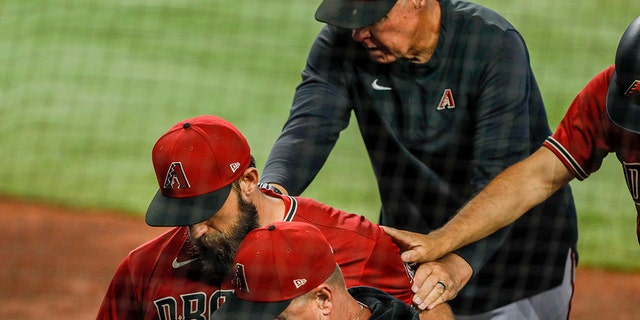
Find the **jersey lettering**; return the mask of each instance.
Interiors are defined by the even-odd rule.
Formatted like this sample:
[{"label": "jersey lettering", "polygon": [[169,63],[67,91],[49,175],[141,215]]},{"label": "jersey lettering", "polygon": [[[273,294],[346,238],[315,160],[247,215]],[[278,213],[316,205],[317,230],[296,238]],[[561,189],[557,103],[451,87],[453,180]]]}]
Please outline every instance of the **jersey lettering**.
[{"label": "jersey lettering", "polygon": [[154,301],[158,315],[158,320],[171,320],[176,319],[177,309],[177,304],[176,300],[172,297],[168,297],[166,298]]},{"label": "jersey lettering", "polygon": [[176,189],[189,188],[190,186],[181,162],[172,162],[168,170],[164,183],[163,187],[166,189]]},{"label": "jersey lettering", "polygon": [[216,290],[211,296],[208,302],[206,293],[200,292],[185,294],[180,296],[182,301],[182,311],[178,314],[179,305],[174,297],[167,297],[154,301],[159,320],[207,320],[212,319],[211,315],[233,294],[233,290]]},{"label": "jersey lettering", "polygon": [[205,317],[206,307],[206,294],[201,292],[197,293],[186,294],[181,296],[182,300],[183,308],[183,320],[207,320],[207,317]]},{"label": "jersey lettering", "polygon": [[415,275],[415,271],[408,262],[404,262],[404,267],[407,274],[408,279],[410,283],[413,283]]},{"label": "jersey lettering", "polygon": [[[214,292],[211,298],[210,309],[214,311],[222,305],[234,292],[234,290],[216,290],[218,291]],[[214,304],[215,301],[215,306]]]},{"label": "jersey lettering", "polygon": [[627,185],[633,199],[636,204],[640,204],[640,190],[638,186],[639,184],[640,163],[629,163],[623,162],[624,174]]}]

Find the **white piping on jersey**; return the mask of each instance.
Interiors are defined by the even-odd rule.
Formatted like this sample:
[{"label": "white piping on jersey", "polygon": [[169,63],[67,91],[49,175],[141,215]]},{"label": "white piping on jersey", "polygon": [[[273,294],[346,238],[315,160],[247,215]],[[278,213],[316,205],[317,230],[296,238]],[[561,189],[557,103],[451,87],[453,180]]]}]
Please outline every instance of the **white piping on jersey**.
[{"label": "white piping on jersey", "polygon": [[287,213],[285,214],[284,219],[285,222],[289,222],[293,221],[293,219],[296,213],[297,209],[297,201],[294,197],[290,196],[285,196],[288,197],[290,200],[290,207]]},{"label": "white piping on jersey", "polygon": [[546,140],[553,148],[557,150],[572,168],[574,172],[577,176],[579,180],[583,180],[590,176],[578,163],[572,156],[560,143],[550,136]]}]

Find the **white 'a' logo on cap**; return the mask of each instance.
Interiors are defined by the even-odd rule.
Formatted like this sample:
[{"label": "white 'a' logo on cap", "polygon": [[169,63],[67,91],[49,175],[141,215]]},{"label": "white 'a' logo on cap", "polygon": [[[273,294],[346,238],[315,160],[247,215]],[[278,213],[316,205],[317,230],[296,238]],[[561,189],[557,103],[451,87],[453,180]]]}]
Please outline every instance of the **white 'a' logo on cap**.
[{"label": "white 'a' logo on cap", "polygon": [[166,189],[176,189],[189,188],[190,186],[181,162],[172,162],[170,165],[166,175],[163,187]]}]

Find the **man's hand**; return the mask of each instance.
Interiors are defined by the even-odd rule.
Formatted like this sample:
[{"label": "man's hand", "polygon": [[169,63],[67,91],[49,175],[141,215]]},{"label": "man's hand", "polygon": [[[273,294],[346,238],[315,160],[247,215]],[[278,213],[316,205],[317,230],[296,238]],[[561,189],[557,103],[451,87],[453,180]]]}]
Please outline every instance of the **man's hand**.
[{"label": "man's hand", "polygon": [[454,298],[469,280],[473,273],[471,266],[463,259],[455,254],[448,254],[438,261],[424,263],[419,266],[414,277],[414,282],[412,288],[414,293],[413,302],[419,310],[430,310],[441,304]]},{"label": "man's hand", "polygon": [[402,251],[401,257],[404,262],[411,263],[422,263],[434,261],[446,253],[438,250],[439,244],[428,235],[402,230],[401,230],[386,226],[381,226],[382,229],[389,235]]},{"label": "man's hand", "polygon": [[417,269],[412,288],[414,295],[413,302],[419,310],[428,310],[454,298],[471,277],[473,273],[471,266],[463,259],[456,254],[450,253],[445,255],[446,251],[437,250],[442,247],[437,240],[428,235],[401,230],[386,226],[380,226],[390,236],[402,251],[401,259],[408,263],[420,263]]}]

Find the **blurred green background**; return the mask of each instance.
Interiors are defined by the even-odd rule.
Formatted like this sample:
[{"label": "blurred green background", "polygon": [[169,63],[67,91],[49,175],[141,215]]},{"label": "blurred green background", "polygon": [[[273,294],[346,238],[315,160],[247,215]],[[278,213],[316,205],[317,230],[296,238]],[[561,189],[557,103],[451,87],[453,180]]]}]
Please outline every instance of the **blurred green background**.
[{"label": "blurred green background", "polygon": [[[278,0],[263,1],[129,0],[125,1],[85,0],[2,0],[0,7],[0,195],[73,207],[106,209],[142,216],[157,187],[151,164],[150,150],[157,138],[176,121],[202,114],[216,114],[229,120],[243,130],[261,169],[284,121],[310,45],[322,25],[312,19],[319,0],[294,1]],[[501,13],[519,29],[527,41],[533,65],[546,102],[552,129],[556,126],[570,102],[591,77],[613,62],[617,43],[626,26],[640,13],[640,5],[633,0],[537,1],[512,1],[484,0],[479,2]],[[635,234],[635,209],[625,186],[621,167],[611,155],[601,170],[584,182],[572,182],[579,212],[580,265],[626,270],[640,270],[640,250]],[[304,195],[346,210],[363,214],[377,222],[379,199],[371,169],[355,125],[346,130],[324,169]]]}]

